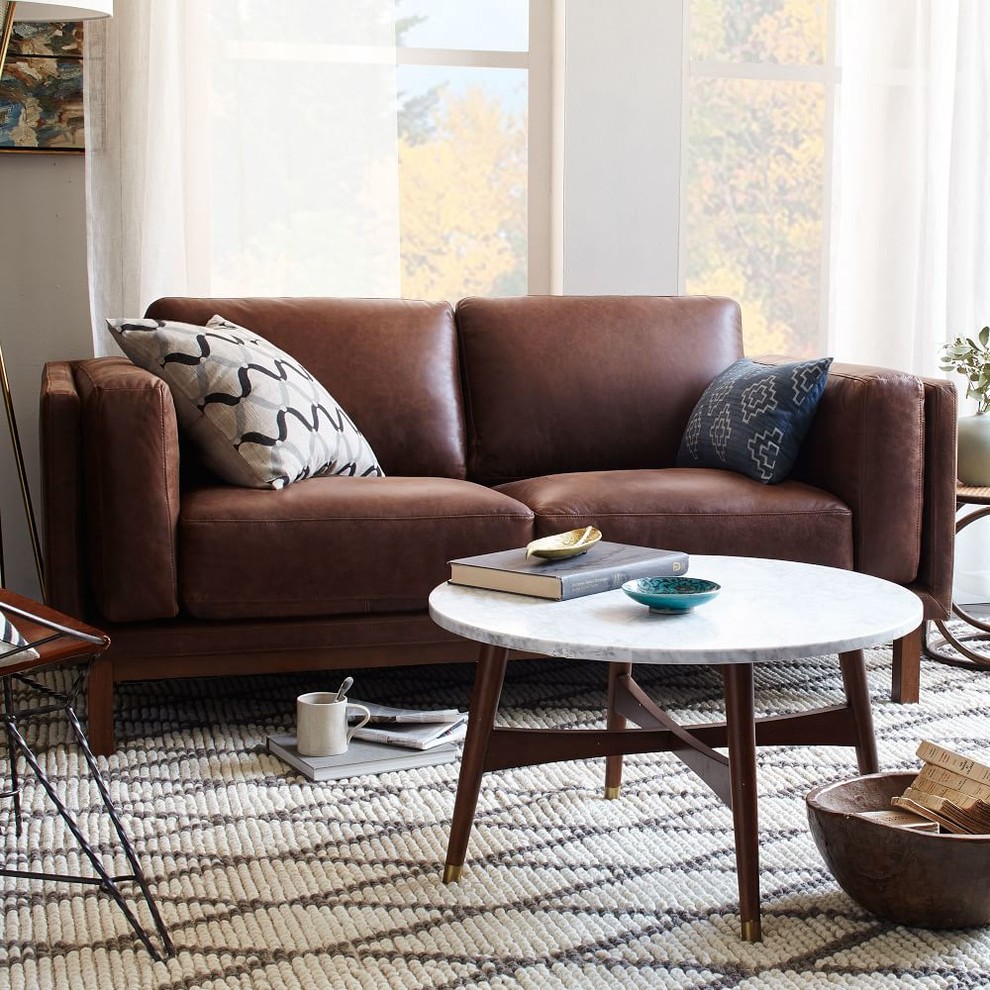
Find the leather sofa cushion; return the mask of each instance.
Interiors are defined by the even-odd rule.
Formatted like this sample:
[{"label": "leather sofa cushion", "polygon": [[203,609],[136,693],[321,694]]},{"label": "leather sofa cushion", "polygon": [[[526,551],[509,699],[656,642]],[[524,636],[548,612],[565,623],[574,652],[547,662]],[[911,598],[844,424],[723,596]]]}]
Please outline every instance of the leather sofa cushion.
[{"label": "leather sofa cushion", "polygon": [[853,566],[852,515],[848,507],[827,492],[793,480],[769,487],[735,472],[706,468],[673,468],[665,469],[574,473],[530,479],[499,486],[498,491],[524,502],[534,510],[537,537],[595,523],[609,541],[682,550],[692,554],[717,554],[772,557],[849,568]]},{"label": "leather sofa cushion", "polygon": [[466,477],[465,435],[453,314],[450,304],[388,299],[283,298],[196,298],[172,297],[157,300],[148,307],[146,317],[204,325],[215,314],[257,333],[298,360],[322,383],[364,434],[386,475]]},{"label": "leather sofa cushion", "polygon": [[509,496],[462,480],[388,477],[384,478],[312,478],[278,491],[212,486],[184,492],[179,527],[181,602],[191,616],[213,619],[302,616],[423,610],[431,590],[449,577],[448,559],[524,545],[532,538],[532,512]]},{"label": "leather sofa cushion", "polygon": [[489,485],[554,473],[672,466],[687,422],[697,400],[711,381],[742,355],[739,305],[729,300],[703,297],[529,297],[494,299],[470,298],[459,302],[456,317],[463,365],[469,434],[469,478]]}]

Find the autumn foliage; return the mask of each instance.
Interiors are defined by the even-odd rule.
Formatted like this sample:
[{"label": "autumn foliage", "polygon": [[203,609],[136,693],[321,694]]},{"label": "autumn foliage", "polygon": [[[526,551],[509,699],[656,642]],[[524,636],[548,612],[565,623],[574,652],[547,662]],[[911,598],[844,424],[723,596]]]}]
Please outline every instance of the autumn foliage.
[{"label": "autumn foliage", "polygon": [[416,138],[400,137],[400,227],[403,297],[456,300],[467,295],[526,293],[527,215],[526,185],[527,173],[525,115],[512,115],[478,88],[469,88],[461,95],[445,93],[430,112],[426,132]]}]

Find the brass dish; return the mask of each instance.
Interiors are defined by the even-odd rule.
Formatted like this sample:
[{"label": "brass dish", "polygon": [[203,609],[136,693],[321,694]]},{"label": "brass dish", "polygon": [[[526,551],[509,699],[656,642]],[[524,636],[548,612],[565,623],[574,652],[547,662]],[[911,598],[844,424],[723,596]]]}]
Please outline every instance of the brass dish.
[{"label": "brass dish", "polygon": [[536,540],[529,543],[526,548],[526,558],[533,556],[549,559],[558,559],[575,556],[585,552],[602,538],[602,532],[593,526],[587,526]]}]

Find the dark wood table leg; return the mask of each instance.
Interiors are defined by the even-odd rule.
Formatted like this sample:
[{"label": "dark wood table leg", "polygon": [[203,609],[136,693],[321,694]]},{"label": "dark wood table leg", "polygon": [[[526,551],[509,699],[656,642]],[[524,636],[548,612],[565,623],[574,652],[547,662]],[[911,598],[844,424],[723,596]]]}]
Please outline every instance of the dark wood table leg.
[{"label": "dark wood table leg", "polygon": [[762,941],[760,914],[758,819],[756,767],[756,737],[754,707],[753,664],[726,664],[721,668],[725,689],[726,726],[739,899],[742,940],[749,942]]},{"label": "dark wood table leg", "polygon": [[456,794],[443,878],[444,883],[456,882],[460,877],[475,813],[491,735],[498,706],[508,658],[508,649],[486,644],[481,651],[477,667]]},{"label": "dark wood table leg", "polygon": [[115,745],[113,661],[104,653],[91,661],[88,679],[87,731],[91,749],[96,755],[105,756],[114,755]]},{"label": "dark wood table leg", "polygon": [[[607,729],[612,730],[624,730],[627,726],[627,719],[616,711],[616,693],[619,680],[622,676],[630,677],[632,670],[632,663],[610,663],[608,673],[607,718]],[[623,762],[622,754],[606,756],[604,798],[615,799],[619,797],[621,785]]]},{"label": "dark wood table leg", "polygon": [[852,712],[855,723],[857,760],[860,773],[865,774],[879,772],[879,765],[865,665],[864,653],[861,649],[840,654],[839,658],[842,676],[847,702]]},{"label": "dark wood table leg", "polygon": [[892,655],[892,678],[891,697],[893,701],[908,704],[920,702],[920,673],[922,634],[924,623],[918,628],[894,641]]}]

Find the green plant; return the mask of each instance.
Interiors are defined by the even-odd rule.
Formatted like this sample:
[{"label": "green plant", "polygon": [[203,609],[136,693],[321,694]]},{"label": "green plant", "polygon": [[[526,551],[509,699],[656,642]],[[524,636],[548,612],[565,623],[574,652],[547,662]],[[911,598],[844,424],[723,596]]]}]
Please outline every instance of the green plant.
[{"label": "green plant", "polygon": [[990,327],[983,327],[976,339],[960,336],[943,346],[939,367],[944,371],[954,371],[965,377],[967,381],[966,397],[976,399],[978,404],[977,414],[986,413],[990,407]]}]

